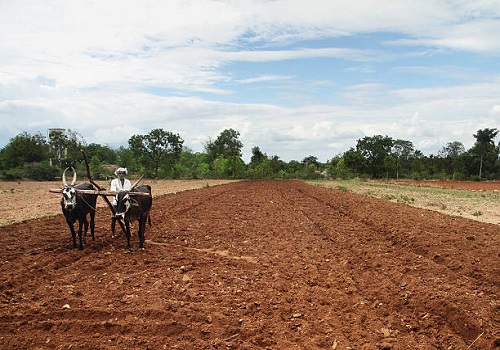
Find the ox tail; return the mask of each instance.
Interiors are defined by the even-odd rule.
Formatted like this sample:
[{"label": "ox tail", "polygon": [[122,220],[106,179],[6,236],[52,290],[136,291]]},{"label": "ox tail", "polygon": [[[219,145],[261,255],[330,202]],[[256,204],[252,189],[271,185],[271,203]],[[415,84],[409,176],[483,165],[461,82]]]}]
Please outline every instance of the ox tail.
[{"label": "ox tail", "polygon": [[150,227],[151,227],[151,218],[149,214],[148,215],[147,221]]}]

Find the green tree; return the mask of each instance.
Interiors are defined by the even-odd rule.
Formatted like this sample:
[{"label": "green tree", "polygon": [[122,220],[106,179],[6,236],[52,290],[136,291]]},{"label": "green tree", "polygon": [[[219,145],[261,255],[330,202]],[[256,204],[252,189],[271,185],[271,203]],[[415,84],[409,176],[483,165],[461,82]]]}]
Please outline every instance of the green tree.
[{"label": "green tree", "polygon": [[129,145],[133,152],[138,155],[150,160],[154,170],[154,177],[158,179],[158,169],[163,162],[173,166],[179,158],[184,140],[177,134],[157,128],[144,135],[133,135],[129,140]]},{"label": "green tree", "polygon": [[396,162],[395,166],[396,174],[396,178],[399,179],[400,171],[405,165],[407,165],[409,159],[411,155],[414,151],[414,146],[412,142],[404,140],[398,139],[394,141],[392,148],[392,156]]},{"label": "green tree", "polygon": [[319,171],[318,171],[320,164],[317,158],[317,157],[311,155],[304,158],[301,163],[303,167],[299,173],[299,177],[302,178],[306,179],[310,179],[314,178],[318,176]]},{"label": "green tree", "polygon": [[298,176],[303,168],[303,165],[299,162],[296,160],[290,160],[286,165],[286,173],[291,177],[298,177]]},{"label": "green tree", "polygon": [[236,165],[234,159],[234,158],[229,159],[221,155],[213,162],[213,172],[212,174],[216,177],[231,178],[229,177],[235,178],[239,178],[244,177],[245,173],[245,165],[241,158],[236,158]]},{"label": "green tree", "polygon": [[248,176],[251,178],[257,179],[261,179],[272,178],[273,176],[273,171],[271,163],[271,159],[265,158],[258,163],[252,168],[247,172]]},{"label": "green tree", "polygon": [[0,152],[0,162],[2,169],[16,168],[17,167],[22,166],[28,163],[41,162],[48,159],[48,152],[49,150],[48,145],[44,137],[40,134],[31,135],[26,132],[22,132],[10,140],[10,141]]},{"label": "green tree", "polygon": [[116,151],[117,161],[116,159],[116,164],[120,166],[120,167],[124,167],[131,171],[137,171],[140,165],[138,164],[140,163],[136,156],[136,155],[132,149],[122,146],[120,146]]},{"label": "green tree", "polygon": [[92,173],[95,179],[104,179],[113,176],[113,173],[116,168],[114,167],[110,167],[110,165],[116,165],[118,157],[116,151],[107,146],[103,146],[95,143],[90,144],[83,147],[89,161],[89,166]]},{"label": "green tree", "polygon": [[366,160],[364,156],[360,150],[357,150],[351,147],[350,149],[343,154],[343,161],[344,165],[351,169],[354,174],[354,176],[358,176],[360,170],[364,168],[365,168],[365,164]]},{"label": "green tree", "polygon": [[308,166],[312,165],[317,168],[320,165],[317,157],[311,155],[306,157],[302,160],[302,164],[306,167],[310,167]]},{"label": "green tree", "polygon": [[286,163],[279,158],[279,156],[275,155],[274,155],[270,157],[270,164],[272,172],[275,176],[280,175],[279,177],[284,177],[279,174],[283,174],[283,173],[286,169]]},{"label": "green tree", "polygon": [[357,140],[357,144],[356,148],[366,159],[367,172],[371,174],[375,178],[383,177],[385,168],[384,160],[389,155],[394,144],[394,140],[388,136],[376,135],[371,137],[367,137]]},{"label": "green tree", "polygon": [[82,135],[76,131],[68,129],[67,134],[67,157],[65,166],[71,166],[76,167],[77,161],[78,163],[83,160],[82,158],[81,149],[84,149],[86,145],[86,142]]},{"label": "green tree", "polygon": [[386,178],[389,178],[389,172],[396,172],[397,174],[397,163],[398,163],[396,158],[394,155],[388,154],[384,159],[384,167],[386,170]]},{"label": "green tree", "polygon": [[52,130],[49,134],[50,155],[51,163],[55,162],[58,165],[63,168],[71,166],[76,168],[76,164],[82,160],[81,149],[85,147],[86,143],[84,138],[78,132],[68,129],[67,131],[61,130]]},{"label": "green tree", "polygon": [[52,129],[49,133],[49,143],[50,165],[57,165],[62,167],[62,163],[65,158],[66,160],[67,154],[67,140],[66,135],[64,129]]},{"label": "green tree", "polygon": [[267,155],[262,152],[258,146],[252,148],[252,154],[249,166],[252,167],[256,166],[266,159],[268,159]]},{"label": "green tree", "polygon": [[469,154],[470,154],[477,159],[479,159],[478,174],[479,178],[482,178],[485,173],[487,176],[496,173],[496,167],[498,166],[499,148],[495,146],[494,140],[499,132],[496,128],[487,128],[478,130],[476,134],[473,135],[476,141],[473,147],[469,150]]},{"label": "green tree", "polygon": [[208,176],[210,171],[206,153],[199,152],[195,152],[188,148],[184,148],[180,155],[179,161],[176,164],[176,173],[177,177],[187,179],[200,179],[204,178]]},{"label": "green tree", "polygon": [[226,129],[217,137],[215,141],[209,140],[205,146],[209,159],[212,164],[214,163],[216,159],[222,157],[227,159],[232,160],[233,170],[233,177],[236,177],[238,160],[240,160],[241,154],[241,150],[243,146],[242,142],[239,139],[240,133],[233,129]]},{"label": "green tree", "polygon": [[6,180],[13,180],[23,178],[27,178],[38,181],[53,180],[60,173],[60,169],[50,166],[48,159],[49,151],[49,146],[45,138],[40,134],[31,135],[26,132],[22,132],[10,140],[10,141],[4,148],[0,150],[0,176]]},{"label": "green tree", "polygon": [[331,159],[328,165],[327,170],[331,177],[335,178],[339,178],[346,179],[350,177],[352,173],[352,170],[346,165],[344,156],[338,155]]},{"label": "green tree", "polygon": [[465,148],[463,144],[457,140],[453,142],[449,142],[440,150],[439,154],[444,160],[444,165],[446,169],[450,169],[452,173],[452,179],[455,180],[456,175],[459,170],[463,167],[463,159],[464,159],[463,155],[465,152]]},{"label": "green tree", "polygon": [[112,149],[108,146],[104,146],[94,143],[92,143],[84,147],[84,149],[88,158],[91,159],[95,156],[100,162],[108,164],[116,164],[117,160],[117,153]]},{"label": "green tree", "polygon": [[409,167],[411,170],[409,177],[413,178],[414,179],[419,179],[424,177],[424,174],[426,170],[425,162],[427,158],[424,155],[420,150],[416,150],[410,155],[409,162]]}]

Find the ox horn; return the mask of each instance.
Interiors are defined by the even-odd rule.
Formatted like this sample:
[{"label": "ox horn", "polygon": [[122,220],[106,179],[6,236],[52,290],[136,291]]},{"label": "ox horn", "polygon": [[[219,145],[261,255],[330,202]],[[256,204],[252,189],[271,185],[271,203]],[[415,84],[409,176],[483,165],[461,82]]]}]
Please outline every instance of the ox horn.
[{"label": "ox horn", "polygon": [[[76,183],[77,177],[76,171],[72,166],[71,168],[73,172],[73,178],[71,183],[70,186],[72,186]],[[66,178],[66,172],[69,168],[68,166],[64,171],[62,176],[63,184],[64,186],[68,186]]]},{"label": "ox horn", "polygon": [[131,191],[135,188],[142,179],[144,176],[143,174],[131,187],[130,190]]}]

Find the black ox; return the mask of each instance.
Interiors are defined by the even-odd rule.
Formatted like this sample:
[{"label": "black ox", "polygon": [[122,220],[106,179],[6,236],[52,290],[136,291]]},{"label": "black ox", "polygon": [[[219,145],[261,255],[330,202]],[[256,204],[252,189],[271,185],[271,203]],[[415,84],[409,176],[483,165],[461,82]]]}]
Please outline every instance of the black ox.
[{"label": "black ox", "polygon": [[130,231],[130,222],[138,221],[139,226],[138,230],[139,244],[140,248],[144,249],[145,233],[146,225],[147,221],[151,226],[150,216],[149,216],[152,205],[151,187],[148,185],[135,185],[129,190],[119,191],[116,197],[117,201],[115,209],[116,211],[114,218],[112,220],[112,232],[114,236],[114,221],[123,219],[125,222],[127,242],[127,248],[130,248],[130,240],[131,236]]},{"label": "black ox", "polygon": [[[86,236],[88,231],[89,223],[86,216],[90,215],[90,228],[92,240],[95,240],[94,231],[95,208],[96,208],[97,195],[79,193],[78,190],[94,190],[93,185],[89,183],[83,183],[75,185],[76,179],[76,172],[73,167],[73,178],[71,184],[68,185],[66,179],[66,172],[69,168],[66,168],[63,173],[63,177],[62,178],[64,187],[62,190],[63,197],[61,201],[62,212],[71,231],[73,242],[73,248],[77,248],[76,235],[74,225],[77,220],[79,224],[78,232],[79,242],[78,246],[81,251],[86,243]],[[85,229],[82,236],[82,226]]]}]

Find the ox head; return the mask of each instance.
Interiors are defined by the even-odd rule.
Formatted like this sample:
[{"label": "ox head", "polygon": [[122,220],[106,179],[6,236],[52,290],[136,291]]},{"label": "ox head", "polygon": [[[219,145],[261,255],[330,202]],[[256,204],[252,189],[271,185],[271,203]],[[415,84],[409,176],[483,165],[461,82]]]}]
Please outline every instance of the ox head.
[{"label": "ox head", "polygon": [[73,172],[73,178],[71,184],[68,184],[66,178],[66,173],[69,168],[66,168],[63,173],[62,178],[63,183],[64,187],[62,190],[63,197],[62,201],[64,209],[67,210],[73,210],[76,206],[76,191],[74,187],[77,177],[76,170],[73,168],[71,168]]},{"label": "ox head", "polygon": [[129,191],[125,190],[118,192],[117,196],[116,197],[116,210],[115,217],[118,219],[123,219],[125,215],[132,205],[131,199],[130,196]]},{"label": "ox head", "polygon": [[132,207],[133,203],[131,196],[138,193],[131,191],[133,191],[143,177],[142,175],[131,187],[129,190],[125,190],[119,191],[116,197],[116,208],[115,217],[118,219],[123,219],[128,210]]}]

